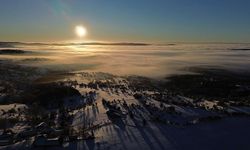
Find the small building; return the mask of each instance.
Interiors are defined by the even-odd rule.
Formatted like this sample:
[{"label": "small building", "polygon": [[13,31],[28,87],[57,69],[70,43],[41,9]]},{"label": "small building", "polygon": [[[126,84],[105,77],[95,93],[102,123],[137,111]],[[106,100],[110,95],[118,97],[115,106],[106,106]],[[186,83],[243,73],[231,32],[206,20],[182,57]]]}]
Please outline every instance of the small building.
[{"label": "small building", "polygon": [[61,145],[59,139],[60,138],[48,138],[43,135],[40,135],[36,137],[34,142],[33,145],[35,147],[48,147],[59,146]]}]

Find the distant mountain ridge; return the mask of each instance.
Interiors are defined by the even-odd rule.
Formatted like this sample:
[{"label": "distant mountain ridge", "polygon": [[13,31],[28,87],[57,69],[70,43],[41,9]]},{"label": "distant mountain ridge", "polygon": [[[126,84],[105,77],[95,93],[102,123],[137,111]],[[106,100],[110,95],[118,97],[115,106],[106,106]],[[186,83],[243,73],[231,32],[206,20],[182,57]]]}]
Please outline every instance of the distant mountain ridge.
[{"label": "distant mountain ridge", "polygon": [[0,48],[8,48],[15,47],[17,45],[50,45],[59,46],[76,45],[112,45],[116,46],[114,45],[121,46],[146,46],[151,45],[153,44],[145,43],[141,43],[125,42],[116,42],[118,43],[114,42],[94,42],[78,43],[43,43],[37,42],[39,43],[35,42],[33,43],[17,42],[0,42]]}]

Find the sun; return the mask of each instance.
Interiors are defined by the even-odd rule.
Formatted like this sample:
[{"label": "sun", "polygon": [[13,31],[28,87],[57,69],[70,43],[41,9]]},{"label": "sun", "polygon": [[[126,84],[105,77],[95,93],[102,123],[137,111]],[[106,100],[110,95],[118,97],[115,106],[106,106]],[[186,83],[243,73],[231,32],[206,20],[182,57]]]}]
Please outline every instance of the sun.
[{"label": "sun", "polygon": [[75,32],[78,37],[85,37],[87,34],[87,30],[84,26],[80,25],[79,25],[75,27]]}]

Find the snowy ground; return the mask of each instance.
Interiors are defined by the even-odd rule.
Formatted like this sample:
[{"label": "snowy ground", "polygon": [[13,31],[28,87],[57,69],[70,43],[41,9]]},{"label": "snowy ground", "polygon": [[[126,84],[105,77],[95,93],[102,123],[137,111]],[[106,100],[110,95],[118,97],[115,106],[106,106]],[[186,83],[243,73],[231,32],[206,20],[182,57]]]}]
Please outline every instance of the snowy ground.
[{"label": "snowy ground", "polygon": [[[232,106],[226,107],[218,106],[216,101],[203,100],[195,103],[192,99],[180,96],[169,96],[168,101],[160,102],[153,96],[148,96],[158,92],[147,90],[139,92],[146,94],[137,100],[134,96],[136,91],[129,89],[126,78],[116,77],[118,78],[111,77],[107,74],[95,75],[97,74],[76,74],[76,75],[61,82],[69,84],[77,89],[86,98],[78,97],[72,97],[65,100],[65,107],[71,108],[70,114],[74,117],[71,125],[75,130],[79,130],[85,125],[86,130],[93,131],[95,135],[95,139],[83,140],[73,141],[75,142],[64,143],[62,147],[47,147],[46,149],[76,149],[97,150],[101,149],[108,150],[127,150],[134,149],[157,150],[182,150],[186,149],[199,150],[217,150],[225,149],[229,150],[242,149],[250,149],[248,137],[250,136],[250,117],[249,119],[250,107],[244,107]],[[132,112],[133,116],[127,115],[126,118],[115,118],[109,117],[106,113],[108,109],[103,103],[103,99],[119,107],[128,114]],[[0,146],[0,149],[45,149],[41,147],[35,148],[32,145],[33,137],[29,139],[9,146]],[[88,84],[98,82],[105,82],[105,86],[99,87],[103,84]],[[91,91],[96,93],[94,94],[85,95]],[[240,113],[240,116],[233,116],[234,113]],[[93,102],[91,104],[85,105],[90,100]],[[97,128],[91,128],[96,125],[100,125]],[[142,123],[144,118],[147,124]],[[127,107],[123,106],[125,100]],[[1,106],[8,108],[11,106]],[[86,106],[78,108],[83,105]]]}]

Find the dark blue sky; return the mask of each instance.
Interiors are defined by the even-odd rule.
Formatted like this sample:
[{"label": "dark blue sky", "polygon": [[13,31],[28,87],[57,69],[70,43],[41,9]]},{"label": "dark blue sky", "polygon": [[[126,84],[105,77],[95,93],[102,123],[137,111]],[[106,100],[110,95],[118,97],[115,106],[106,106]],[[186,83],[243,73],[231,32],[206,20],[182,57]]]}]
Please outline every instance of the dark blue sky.
[{"label": "dark blue sky", "polygon": [[1,0],[0,5],[0,41],[55,41],[72,40],[76,39],[74,32],[74,27],[79,24],[85,25],[88,30],[87,40],[114,41],[136,41],[159,42],[171,42],[175,41],[184,42],[250,42],[250,0]]}]

